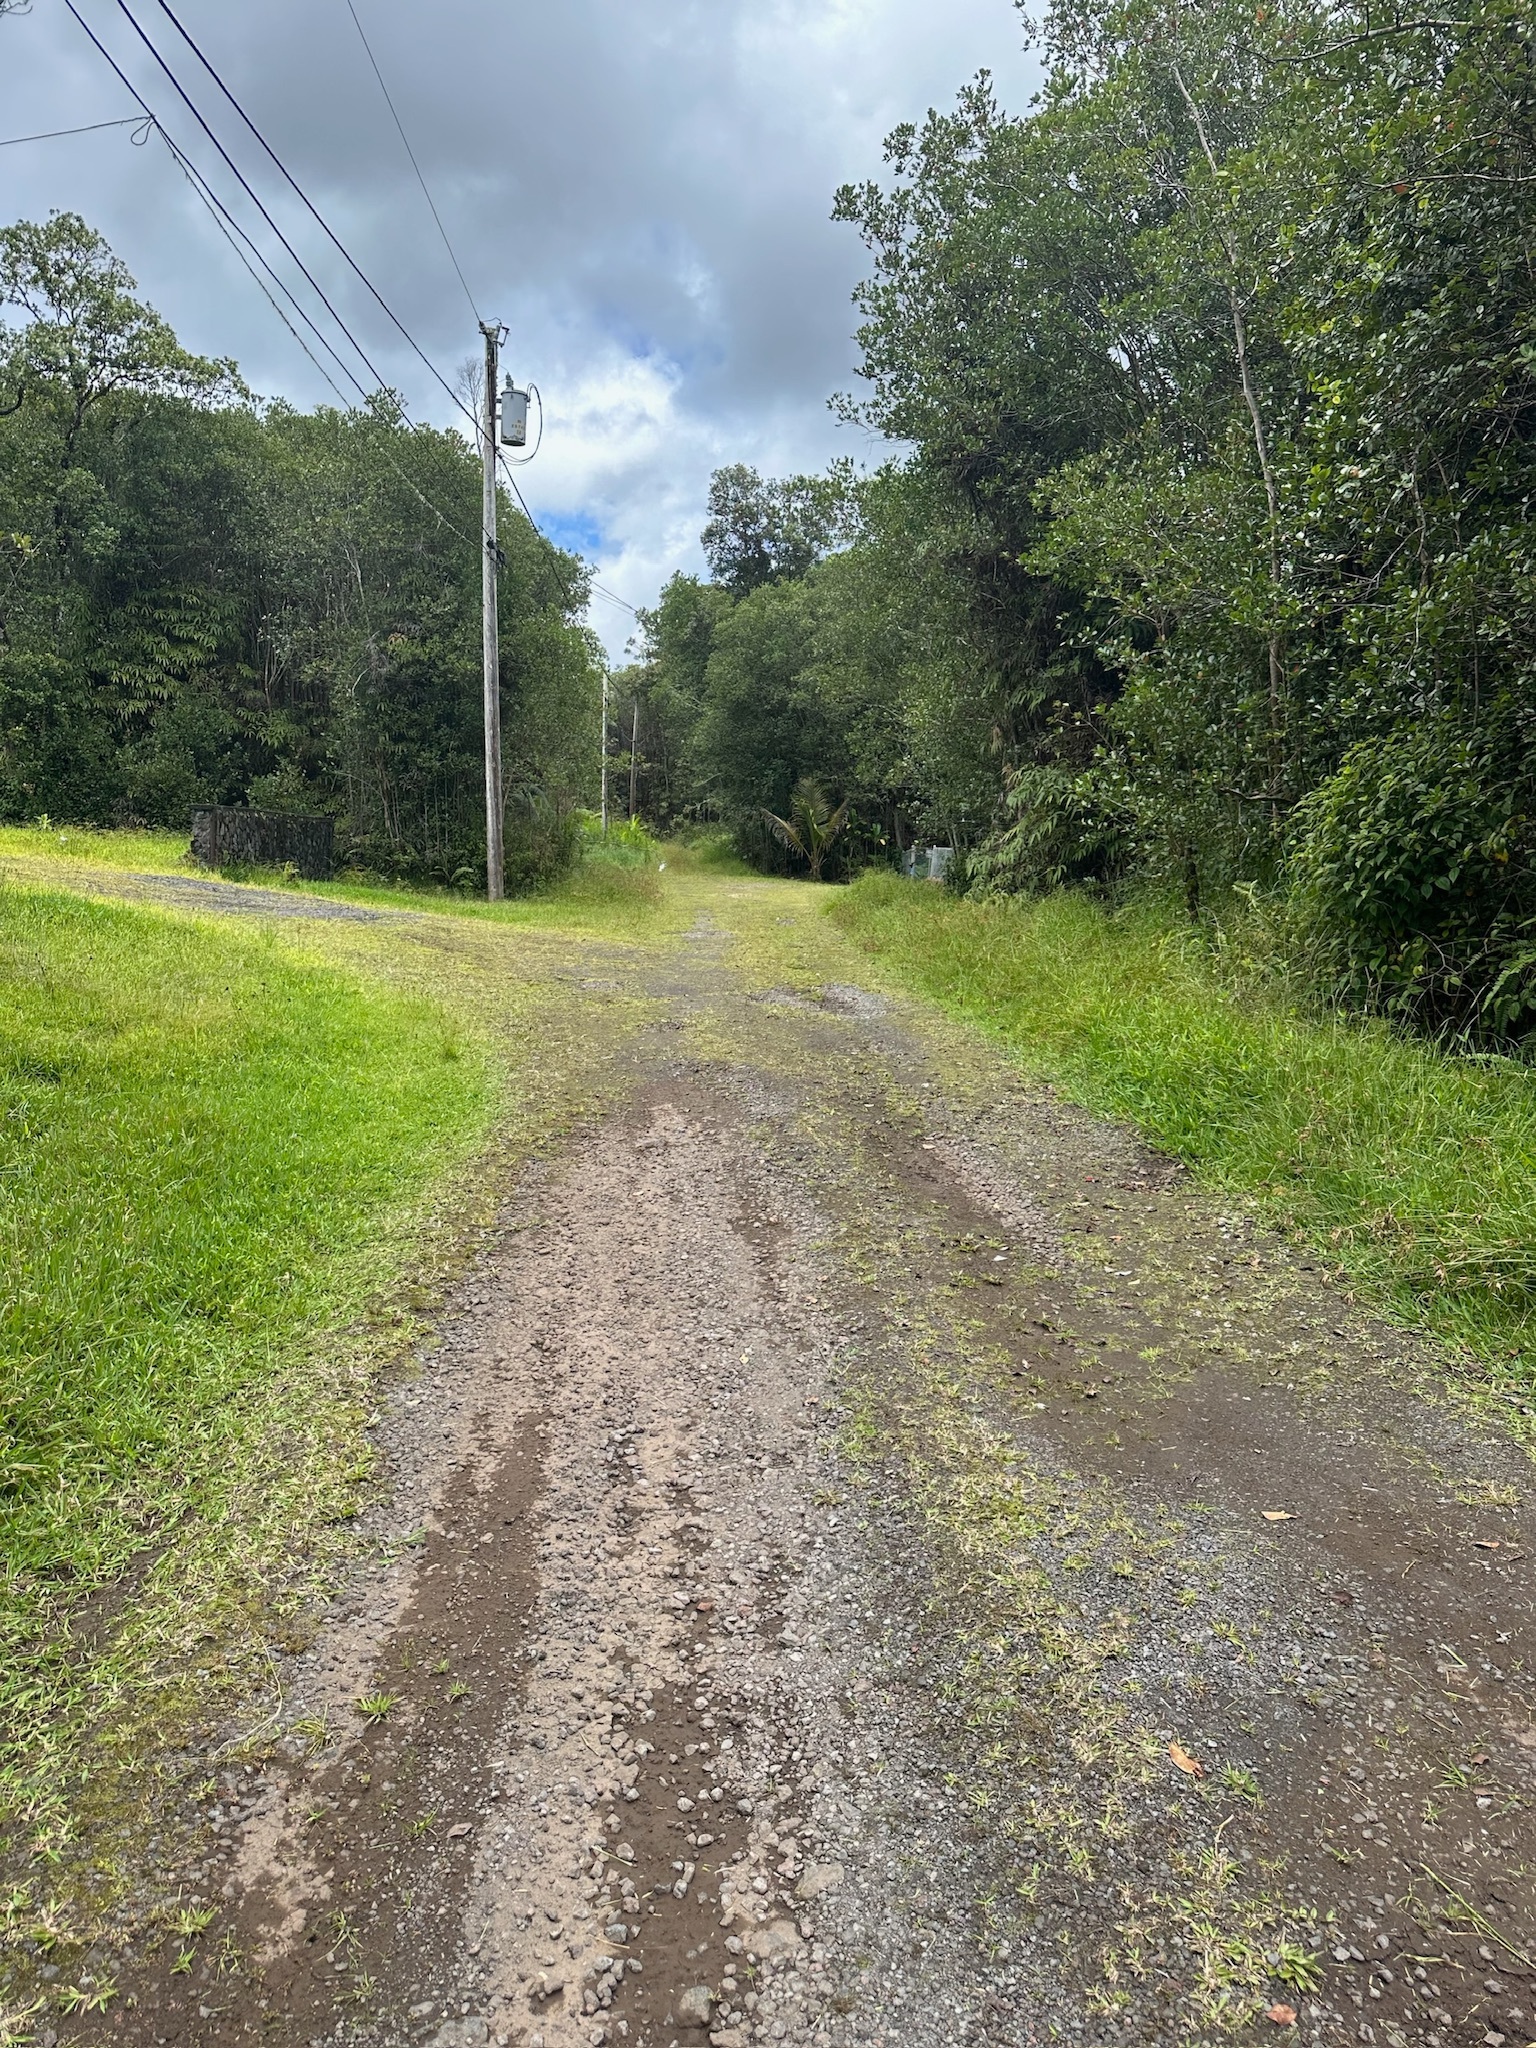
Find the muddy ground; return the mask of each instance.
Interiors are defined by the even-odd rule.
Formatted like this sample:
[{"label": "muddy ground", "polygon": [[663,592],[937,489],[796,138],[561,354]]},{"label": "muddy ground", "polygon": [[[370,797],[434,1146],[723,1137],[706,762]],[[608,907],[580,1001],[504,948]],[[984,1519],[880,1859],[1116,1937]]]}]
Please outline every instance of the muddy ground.
[{"label": "muddy ground", "polygon": [[97,1954],[46,1981],[86,2010],[34,2019],[37,2040],[153,2044],[738,2048],[743,2044],[1194,2044],[1234,2036],[1431,2048],[1536,2041],[1530,1462],[1509,1429],[1446,1393],[1433,1346],[1355,1311],[1308,1261],[1190,1186],[1173,1165],[1023,1080],[994,1052],[886,993],[806,973],[777,988],[732,949],[731,924],[772,919],[771,885],[722,884],[676,952],[573,942],[570,971],[655,1004],[629,1051],[625,1099],[523,1179],[482,1262],[381,1412],[366,1561],[245,1721],[183,1760],[136,1902],[153,1935],[126,1963]]}]

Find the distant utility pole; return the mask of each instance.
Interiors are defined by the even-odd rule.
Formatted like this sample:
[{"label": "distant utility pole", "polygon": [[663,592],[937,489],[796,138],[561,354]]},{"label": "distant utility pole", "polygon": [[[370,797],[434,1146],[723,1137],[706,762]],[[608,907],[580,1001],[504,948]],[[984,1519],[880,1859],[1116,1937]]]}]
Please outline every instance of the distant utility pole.
[{"label": "distant utility pole", "polygon": [[609,813],[608,732],[608,675],[605,667],[602,684],[601,733],[601,821],[602,834],[605,839],[608,833]]},{"label": "distant utility pole", "polygon": [[632,822],[636,816],[637,798],[638,725],[639,713],[638,695],[634,701],[630,769],[629,808],[629,817]]},{"label": "distant utility pole", "polygon": [[484,397],[482,425],[483,457],[483,539],[482,562],[485,785],[487,841],[487,901],[503,901],[505,892],[499,674],[497,497],[496,474],[500,326],[481,322],[485,345]]}]

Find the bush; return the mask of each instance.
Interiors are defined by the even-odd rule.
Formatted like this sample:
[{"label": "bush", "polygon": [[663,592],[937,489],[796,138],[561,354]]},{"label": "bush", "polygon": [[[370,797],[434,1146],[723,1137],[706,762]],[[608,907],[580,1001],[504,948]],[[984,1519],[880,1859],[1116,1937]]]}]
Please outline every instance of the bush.
[{"label": "bush", "polygon": [[641,819],[610,820],[607,834],[603,832],[600,814],[588,811],[575,813],[579,857],[585,862],[597,862],[620,867],[636,867],[656,864],[661,858],[660,847]]},{"label": "bush", "polygon": [[1298,935],[1330,995],[1435,1029],[1510,1041],[1536,1027],[1536,867],[1533,863],[1532,788],[1527,747],[1512,709],[1502,705],[1475,723],[1449,712],[1355,746],[1336,773],[1299,806],[1291,877]]}]

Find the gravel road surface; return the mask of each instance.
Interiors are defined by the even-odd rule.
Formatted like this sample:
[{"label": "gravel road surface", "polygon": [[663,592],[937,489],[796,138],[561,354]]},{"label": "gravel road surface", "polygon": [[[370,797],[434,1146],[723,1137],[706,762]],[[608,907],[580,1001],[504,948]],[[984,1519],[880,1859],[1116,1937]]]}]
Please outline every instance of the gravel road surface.
[{"label": "gravel road surface", "polygon": [[1509,1427],[1445,1392],[1431,1344],[1363,1316],[1315,1268],[1119,1132],[1026,1083],[994,1050],[855,978],[768,987],[732,946],[732,920],[771,918],[771,886],[731,885],[675,950],[572,949],[572,970],[648,1000],[619,1103],[524,1177],[479,1265],[380,1412],[365,1562],[277,1675],[279,1694],[186,1765],[182,1826],[146,1852],[143,1906],[159,1926],[104,2013],[53,2023],[38,2038],[150,2044],[341,2042],[361,2048],[693,2048],[1117,2044],[1171,2048],[1233,2037],[1437,2048],[1536,2042],[1530,1463]]}]

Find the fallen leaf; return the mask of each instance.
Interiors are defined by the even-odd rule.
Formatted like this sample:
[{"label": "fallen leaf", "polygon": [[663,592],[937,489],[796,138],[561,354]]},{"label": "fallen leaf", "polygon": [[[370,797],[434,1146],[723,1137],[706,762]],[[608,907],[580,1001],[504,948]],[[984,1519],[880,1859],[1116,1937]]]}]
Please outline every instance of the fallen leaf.
[{"label": "fallen leaf", "polygon": [[1472,1756],[1470,1761],[1473,1766],[1480,1766],[1485,1765],[1488,1761],[1488,1757],[1486,1751]]},{"label": "fallen leaf", "polygon": [[1297,2016],[1295,2009],[1288,2005],[1277,2003],[1267,2009],[1266,2017],[1277,2025],[1286,2026],[1295,2025]]},{"label": "fallen leaf", "polygon": [[1279,1522],[1288,1521],[1296,1518],[1291,1512],[1278,1510],[1263,1511],[1263,1518],[1268,1522]]},{"label": "fallen leaf", "polygon": [[1169,1757],[1181,1771],[1195,1778],[1205,1777],[1204,1767],[1179,1744],[1175,1742],[1169,1745]]}]

